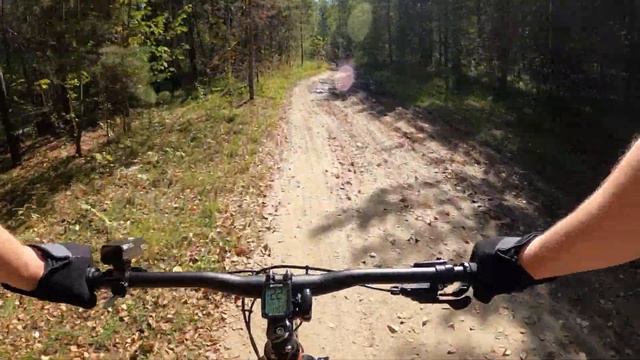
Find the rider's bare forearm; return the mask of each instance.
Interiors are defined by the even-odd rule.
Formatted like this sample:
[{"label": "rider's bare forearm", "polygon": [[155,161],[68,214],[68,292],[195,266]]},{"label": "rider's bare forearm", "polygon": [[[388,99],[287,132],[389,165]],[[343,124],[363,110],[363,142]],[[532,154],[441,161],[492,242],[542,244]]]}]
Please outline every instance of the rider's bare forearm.
[{"label": "rider's bare forearm", "polygon": [[44,271],[44,264],[38,255],[32,248],[23,245],[12,235],[6,230],[0,226],[0,283],[4,283],[23,290],[34,290]]},{"label": "rider's bare forearm", "polygon": [[604,268],[621,264],[640,258],[640,141],[635,143],[618,165],[597,191],[593,194],[573,212],[531,243],[522,253],[520,259],[522,265],[534,278],[539,279]]}]

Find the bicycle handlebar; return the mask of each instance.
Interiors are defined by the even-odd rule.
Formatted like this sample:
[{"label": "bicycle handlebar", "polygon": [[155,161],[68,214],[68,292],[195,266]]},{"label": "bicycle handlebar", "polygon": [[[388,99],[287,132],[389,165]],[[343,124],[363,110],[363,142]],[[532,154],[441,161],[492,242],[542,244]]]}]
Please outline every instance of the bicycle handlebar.
[{"label": "bicycle handlebar", "polygon": [[[391,295],[400,295],[422,304],[446,304],[458,310],[468,307],[472,299],[466,294],[474,283],[477,265],[472,263],[450,264],[441,259],[416,263],[410,268],[383,268],[334,271],[316,268],[281,265],[256,271],[248,271],[251,275],[242,276],[235,273],[201,272],[147,272],[143,269],[132,267],[132,260],[142,253],[143,240],[130,238],[123,241],[106,244],[101,249],[101,262],[111,267],[103,272],[96,268],[89,268],[87,275],[87,282],[91,290],[109,287],[113,296],[108,304],[117,298],[126,296],[128,288],[205,288],[243,297],[242,306],[243,317],[256,357],[262,358],[250,331],[251,315],[254,301],[245,309],[245,298],[262,298],[262,315],[268,322],[264,358],[275,359],[301,358],[303,350],[296,333],[298,328],[293,326],[293,320],[311,321],[312,296],[323,295],[362,285],[398,284],[387,289],[374,288],[378,290],[388,291]],[[306,270],[304,274],[276,273],[275,269],[291,269]],[[445,287],[455,283],[461,283],[457,290],[447,293]],[[309,274],[309,270],[325,272],[320,274]],[[280,302],[268,308],[269,301]]]},{"label": "bicycle handlebar", "polygon": [[[314,296],[327,294],[360,285],[387,284],[432,283],[446,285],[458,282],[467,283],[472,283],[476,269],[476,264],[464,263],[459,265],[441,265],[426,267],[400,268],[365,269],[345,270],[319,274],[294,275],[292,279],[292,289],[297,292],[308,288]],[[256,275],[244,276],[225,273],[205,272],[138,272],[132,271],[127,274],[126,282],[128,288],[207,288],[235,295],[252,298],[260,298],[265,284],[265,275]],[[95,288],[103,288],[111,286],[114,280],[97,270],[89,279]]]}]

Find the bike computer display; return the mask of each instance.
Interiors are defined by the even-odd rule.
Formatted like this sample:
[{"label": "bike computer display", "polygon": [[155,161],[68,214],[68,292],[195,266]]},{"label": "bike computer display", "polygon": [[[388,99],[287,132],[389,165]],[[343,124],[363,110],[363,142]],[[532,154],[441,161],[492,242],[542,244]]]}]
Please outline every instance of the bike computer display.
[{"label": "bike computer display", "polygon": [[267,319],[274,318],[286,318],[292,313],[292,304],[291,285],[289,281],[283,281],[279,282],[266,282],[261,301],[262,305],[262,316]]}]

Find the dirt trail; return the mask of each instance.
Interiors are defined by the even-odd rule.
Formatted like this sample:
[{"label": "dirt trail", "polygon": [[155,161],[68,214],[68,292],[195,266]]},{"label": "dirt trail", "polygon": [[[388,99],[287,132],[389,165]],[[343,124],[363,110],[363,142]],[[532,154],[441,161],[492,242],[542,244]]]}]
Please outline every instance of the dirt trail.
[{"label": "dirt trail", "polygon": [[[272,228],[264,235],[272,256],[257,260],[263,264],[293,263],[335,268],[409,265],[415,261],[442,258],[458,261],[466,260],[475,240],[503,231],[521,232],[521,227],[534,227],[545,221],[534,216],[539,210],[525,189],[530,187],[514,169],[491,153],[464,141],[427,114],[418,115],[403,109],[386,109],[360,92],[337,98],[324,92],[335,73],[326,73],[298,84],[293,92],[286,125],[287,138],[265,215],[271,219]],[[545,287],[495,302],[488,307],[474,302],[469,309],[457,312],[442,306],[422,306],[405,299],[363,289],[354,289],[314,299],[313,321],[302,326],[300,336],[307,352],[317,356],[328,355],[333,359],[458,358],[483,358],[527,359],[553,357],[583,358],[586,354],[606,354],[602,345],[592,339],[581,341],[586,321],[566,312],[563,305],[552,302]],[[226,331],[224,358],[254,358],[238,316],[232,316]],[[258,313],[254,315],[253,327],[259,347],[264,343],[264,325]]]}]

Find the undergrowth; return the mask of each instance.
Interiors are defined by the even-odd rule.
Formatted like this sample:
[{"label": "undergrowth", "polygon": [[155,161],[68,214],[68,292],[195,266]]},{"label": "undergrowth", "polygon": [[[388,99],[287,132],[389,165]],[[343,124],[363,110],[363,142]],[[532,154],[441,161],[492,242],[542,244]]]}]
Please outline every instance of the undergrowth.
[{"label": "undergrowth", "polygon": [[[0,176],[0,221],[25,242],[72,242],[89,244],[96,249],[107,241],[129,236],[143,237],[147,244],[144,256],[138,263],[155,270],[219,269],[221,257],[236,246],[243,236],[253,236],[247,229],[249,221],[237,222],[234,214],[230,214],[227,200],[244,187],[253,188],[266,176],[263,172],[251,171],[263,140],[275,127],[283,104],[291,87],[298,81],[320,71],[323,66],[309,62],[304,67],[286,68],[261,77],[257,100],[238,107],[239,98],[217,93],[202,99],[144,111],[135,115],[132,131],[107,141],[100,130],[86,136],[88,155],[79,159],[70,157],[71,147],[55,142],[45,145],[27,158],[24,165]],[[79,310],[68,306],[39,302],[4,292],[0,292],[0,358],[66,359],[70,358],[185,357],[202,358],[215,355],[218,304],[209,292],[192,290],[138,290],[111,309]],[[109,296],[102,291],[100,303]],[[241,196],[257,196],[255,192]]]}]

